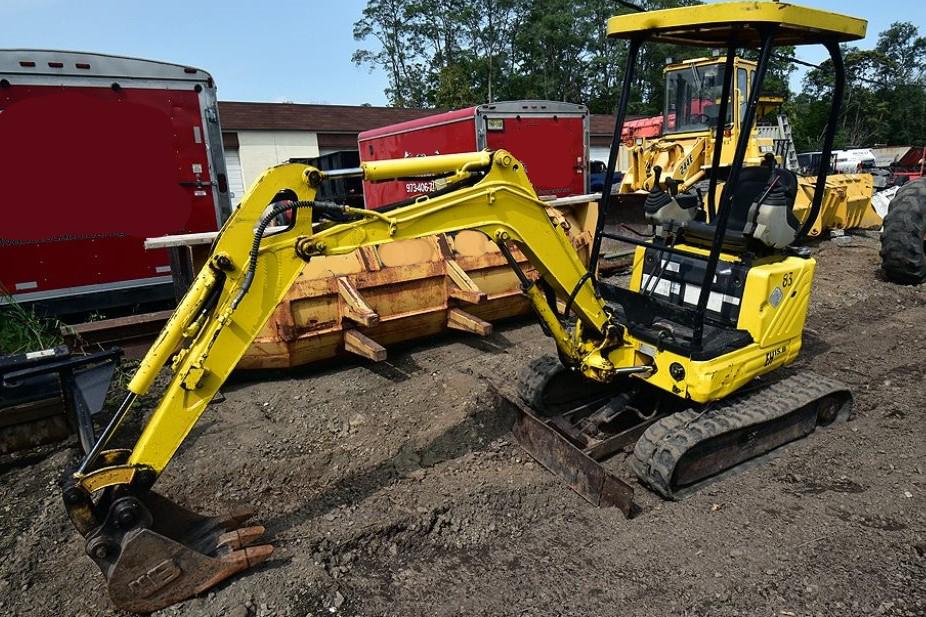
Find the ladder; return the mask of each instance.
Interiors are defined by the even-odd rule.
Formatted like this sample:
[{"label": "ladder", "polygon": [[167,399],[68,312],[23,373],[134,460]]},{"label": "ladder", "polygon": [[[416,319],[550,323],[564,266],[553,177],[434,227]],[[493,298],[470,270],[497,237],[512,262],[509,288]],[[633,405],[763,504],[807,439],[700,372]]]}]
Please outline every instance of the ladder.
[{"label": "ladder", "polygon": [[799,170],[799,164],[790,123],[786,114],[778,113],[777,118],[779,129],[779,138],[775,140],[776,154],[781,156],[786,169],[796,172]]}]

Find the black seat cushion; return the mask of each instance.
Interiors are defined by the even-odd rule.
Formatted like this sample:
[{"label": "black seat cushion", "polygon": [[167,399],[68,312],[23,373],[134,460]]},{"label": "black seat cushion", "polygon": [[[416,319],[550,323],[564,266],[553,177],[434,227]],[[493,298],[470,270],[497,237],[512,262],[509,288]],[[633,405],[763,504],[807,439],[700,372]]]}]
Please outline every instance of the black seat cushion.
[{"label": "black seat cushion", "polygon": [[[793,172],[780,168],[773,169],[766,165],[743,167],[731,200],[731,210],[727,226],[727,230],[722,247],[725,251],[739,252],[747,249],[754,221],[748,219],[756,214],[752,210],[752,206],[766,191],[774,178],[778,178],[774,190],[786,196],[790,213],[796,196],[797,186],[797,177]],[[716,229],[715,223],[692,221],[683,233],[686,239],[697,244],[708,246],[712,244]],[[721,198],[721,204],[729,186],[725,184]]]},{"label": "black seat cushion", "polygon": [[772,177],[778,179],[766,202],[772,201],[774,203],[773,195],[778,200],[783,201],[787,209],[787,216],[789,224],[796,230],[800,229],[801,224],[793,212],[793,207],[796,199],[796,195],[798,188],[798,179],[796,174],[792,171],[782,168],[775,168]]}]

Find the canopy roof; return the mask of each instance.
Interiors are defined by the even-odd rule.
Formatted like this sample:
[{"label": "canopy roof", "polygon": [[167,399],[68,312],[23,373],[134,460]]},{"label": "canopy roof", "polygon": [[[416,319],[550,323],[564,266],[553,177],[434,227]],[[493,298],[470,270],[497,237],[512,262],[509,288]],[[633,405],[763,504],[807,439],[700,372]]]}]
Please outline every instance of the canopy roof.
[{"label": "canopy roof", "polygon": [[761,40],[755,26],[765,24],[779,26],[775,36],[775,45],[797,45],[820,44],[827,41],[846,42],[864,38],[867,27],[866,20],[790,4],[771,1],[741,1],[707,4],[694,6],[634,13],[612,17],[608,21],[608,37],[631,39],[646,33],[648,41],[679,44],[687,46],[726,47],[732,38],[737,47],[759,47]]}]

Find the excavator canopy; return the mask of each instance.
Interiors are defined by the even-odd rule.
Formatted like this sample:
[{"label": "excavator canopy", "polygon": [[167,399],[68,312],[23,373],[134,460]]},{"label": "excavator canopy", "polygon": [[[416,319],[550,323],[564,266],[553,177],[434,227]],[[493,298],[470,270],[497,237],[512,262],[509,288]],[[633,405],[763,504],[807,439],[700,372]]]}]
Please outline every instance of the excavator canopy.
[{"label": "excavator canopy", "polygon": [[735,47],[760,47],[762,37],[755,27],[765,24],[776,27],[775,40],[776,46],[820,44],[828,41],[843,43],[864,38],[867,27],[866,20],[795,5],[770,1],[738,1],[633,13],[612,17],[607,22],[608,37],[627,39],[641,38],[643,34],[649,41],[689,46],[726,48],[732,41]]}]

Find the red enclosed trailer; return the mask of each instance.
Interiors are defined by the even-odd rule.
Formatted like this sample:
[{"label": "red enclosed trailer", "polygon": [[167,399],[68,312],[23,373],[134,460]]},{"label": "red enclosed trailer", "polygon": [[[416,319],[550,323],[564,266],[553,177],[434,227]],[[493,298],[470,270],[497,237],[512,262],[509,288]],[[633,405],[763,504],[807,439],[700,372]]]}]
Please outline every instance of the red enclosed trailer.
[{"label": "red enclosed trailer", "polygon": [[[556,197],[588,193],[589,114],[586,106],[552,101],[514,101],[488,104],[448,112],[359,133],[358,140],[361,161],[367,161],[477,151],[485,149],[506,149],[522,161],[538,195]],[[430,192],[434,189],[432,181],[421,179],[408,179],[400,181],[363,184],[366,208],[378,208]]]},{"label": "red enclosed trailer", "polygon": [[231,211],[216,103],[216,87],[210,75],[201,69],[165,63],[97,54],[44,50],[0,50],[0,267],[1,301],[40,302],[51,312],[71,313],[173,297],[167,251],[146,251],[143,244],[147,237],[216,230]]}]

